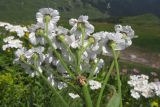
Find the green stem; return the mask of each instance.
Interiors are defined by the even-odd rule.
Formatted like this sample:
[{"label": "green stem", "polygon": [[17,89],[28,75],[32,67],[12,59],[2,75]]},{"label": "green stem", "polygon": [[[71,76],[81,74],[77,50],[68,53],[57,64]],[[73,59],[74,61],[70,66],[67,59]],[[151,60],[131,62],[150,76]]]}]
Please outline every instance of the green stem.
[{"label": "green stem", "polygon": [[70,48],[65,41],[62,41],[62,42],[64,46],[72,57],[74,60],[76,64],[76,58],[74,54],[73,53]]},{"label": "green stem", "polygon": [[82,48],[84,44],[85,34],[85,30],[84,26],[81,25],[82,38],[81,41],[82,39]]},{"label": "green stem", "polygon": [[83,73],[78,71],[80,71],[80,67],[81,59],[82,55],[84,52],[91,44],[89,41],[88,43],[84,48],[83,45],[79,51],[78,51],[77,64],[77,71],[79,74]]},{"label": "green stem", "polygon": [[[106,76],[105,75],[105,79],[104,79],[102,87],[100,91],[96,105],[96,107],[100,107],[101,102],[104,90],[107,84],[112,71],[114,66],[114,61],[113,61]],[[119,52],[117,55],[118,58],[119,54]]]},{"label": "green stem", "polygon": [[73,74],[64,61],[61,56],[56,50],[52,44],[52,42],[48,37],[48,24],[46,21],[46,25],[45,29],[46,27],[45,32],[46,32],[44,36],[48,42],[51,47],[52,50],[55,54],[57,58],[58,58],[65,69],[69,74],[72,78],[76,79],[75,75]]},{"label": "green stem", "polygon": [[[63,82],[64,82],[69,86],[77,93],[82,97],[81,93],[80,92],[80,88],[79,90],[76,86],[75,88],[75,85],[67,81],[67,80],[57,73],[53,72],[53,70],[49,69],[48,69],[57,79]],[[49,68],[49,67],[48,66],[48,68]]]},{"label": "green stem", "polygon": [[99,94],[97,102],[96,107],[100,107],[101,102],[104,90],[106,86],[112,71],[114,66],[114,61],[113,61],[106,76],[103,82],[103,84]]},{"label": "green stem", "polygon": [[44,79],[46,83],[47,83],[52,90],[54,93],[55,91],[55,93],[59,98],[65,106],[65,107],[69,107],[69,106],[63,98],[56,90],[48,81],[45,77],[46,76],[42,76],[44,75],[40,72],[42,71],[38,71],[40,70],[38,69],[33,65],[30,64],[25,61],[26,60],[21,59],[22,62],[28,65],[32,68],[37,71],[42,78],[43,79]]},{"label": "green stem", "polygon": [[85,83],[82,87],[82,91],[83,93],[86,106],[87,107],[93,107],[91,97],[88,89],[88,85],[86,84]]},{"label": "green stem", "polygon": [[56,90],[48,81],[41,73],[41,78],[42,76],[43,80],[47,81],[46,82],[52,90],[52,91],[56,93],[56,94],[62,102],[63,103],[65,107],[69,107],[69,106],[63,98]]},{"label": "green stem", "polygon": [[116,69],[118,82],[118,92],[120,95],[120,107],[123,107],[122,100],[121,86],[121,81],[120,77],[119,64],[118,63],[116,54],[114,48],[112,48],[112,52],[114,57],[114,61]]},{"label": "green stem", "polygon": [[82,72],[80,72],[80,68],[81,58],[83,53],[91,44],[89,41],[88,44],[84,47],[85,31],[85,29],[83,25],[81,23],[80,25],[80,29],[82,34],[82,38],[81,39],[82,45],[79,51],[78,50],[77,64],[77,69],[76,69],[79,74]]},{"label": "green stem", "polygon": [[89,75],[88,79],[94,78],[93,77],[95,73],[96,68],[98,65],[100,60],[99,58],[96,64],[94,64],[93,69],[93,70]]}]

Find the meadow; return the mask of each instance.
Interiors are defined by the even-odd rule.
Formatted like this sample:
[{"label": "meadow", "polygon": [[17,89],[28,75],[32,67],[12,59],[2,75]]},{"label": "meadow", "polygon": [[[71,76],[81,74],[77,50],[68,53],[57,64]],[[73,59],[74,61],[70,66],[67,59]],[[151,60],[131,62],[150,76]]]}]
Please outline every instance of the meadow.
[{"label": "meadow", "polygon": [[[65,107],[61,103],[57,97],[55,93],[53,93],[47,85],[41,79],[41,78],[36,77],[33,79],[23,72],[23,69],[18,65],[13,64],[12,61],[14,57],[12,53],[8,51],[9,52],[3,52],[0,48],[0,102],[0,106],[5,107]],[[133,46],[128,50],[132,50],[137,51],[137,53],[141,52],[146,53],[152,53],[159,54],[160,50],[160,18],[157,17],[151,14],[147,14],[145,15],[137,16],[120,18],[119,23],[123,25],[131,25],[135,32],[138,37],[133,40]],[[156,103],[160,105],[160,99],[157,97],[151,98],[145,99],[147,98],[142,98],[139,100],[134,99],[130,95],[130,88],[127,82],[128,79],[130,74],[136,74],[133,69],[137,69],[139,72],[139,74],[144,74],[152,76],[151,80],[154,80],[154,78],[160,79],[159,74],[160,76],[160,68],[154,68],[150,66],[146,66],[145,64],[141,64],[120,59],[119,61],[120,63],[120,72],[127,68],[127,72],[124,73],[121,79],[122,79],[122,88],[124,107],[159,107],[157,106],[152,106],[153,103]],[[90,22],[94,25],[97,32],[105,30],[109,31],[113,31],[115,23],[107,22],[108,21],[100,22],[96,21],[92,21]],[[70,89],[66,90],[60,90],[59,92],[69,104],[70,106],[71,107],[82,107],[83,105],[82,101],[78,99],[73,100],[68,96],[66,94],[69,90]],[[65,20],[63,20],[58,23],[63,26],[69,28],[71,27],[67,25],[69,23]],[[20,23],[25,25],[29,24],[33,21],[27,20],[29,21],[21,20]],[[2,47],[2,42],[5,33],[1,33],[0,36],[0,47]],[[106,58],[106,63],[110,64],[112,59],[113,58],[107,57]],[[90,95],[96,99],[98,91],[97,91],[92,95]],[[151,72],[155,72],[158,76],[154,77],[151,73]],[[115,78],[111,78],[112,79],[108,82],[111,83],[115,80]],[[104,102],[108,99],[105,95],[103,98]],[[19,21],[16,22],[16,18],[13,22],[15,23],[19,23]],[[6,23],[7,21],[11,22],[11,20],[7,18]],[[106,89],[105,91],[107,95],[107,92],[110,90]],[[108,65],[104,69],[108,70]],[[105,107],[106,105],[101,106]]]}]

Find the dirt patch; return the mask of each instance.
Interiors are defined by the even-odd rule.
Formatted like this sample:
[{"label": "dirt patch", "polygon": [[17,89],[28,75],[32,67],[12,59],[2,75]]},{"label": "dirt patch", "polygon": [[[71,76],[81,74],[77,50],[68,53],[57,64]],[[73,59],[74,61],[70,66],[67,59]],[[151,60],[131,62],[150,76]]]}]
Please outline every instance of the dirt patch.
[{"label": "dirt patch", "polygon": [[153,53],[145,51],[142,49],[137,48],[133,47],[131,48],[129,48],[124,51],[123,50],[120,58],[126,60],[127,60],[138,63],[146,65],[151,67],[154,68],[160,69],[160,53]]}]

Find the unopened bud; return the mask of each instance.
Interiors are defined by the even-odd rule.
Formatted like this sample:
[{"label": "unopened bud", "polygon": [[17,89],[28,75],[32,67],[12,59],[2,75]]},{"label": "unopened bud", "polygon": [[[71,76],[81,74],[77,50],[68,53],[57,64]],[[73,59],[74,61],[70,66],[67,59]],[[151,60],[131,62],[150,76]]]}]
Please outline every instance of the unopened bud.
[{"label": "unopened bud", "polygon": [[84,28],[84,23],[80,22],[79,22],[77,27],[79,31],[82,31]]},{"label": "unopened bud", "polygon": [[38,56],[35,52],[35,55],[34,53],[32,57],[36,60],[38,59]]},{"label": "unopened bud", "polygon": [[28,38],[29,36],[29,32],[25,32],[25,37]]},{"label": "unopened bud", "polygon": [[25,59],[24,55],[21,55],[20,58],[20,60],[25,60]]},{"label": "unopened bud", "polygon": [[44,18],[44,21],[48,23],[51,19],[51,16],[50,15],[46,15]]},{"label": "unopened bud", "polygon": [[41,36],[44,34],[44,30],[42,29],[37,29],[36,31],[36,35]]},{"label": "unopened bud", "polygon": [[116,47],[116,43],[112,40],[110,40],[109,39],[108,44],[109,47],[114,49]]},{"label": "unopened bud", "polygon": [[57,40],[62,41],[64,41],[65,37],[64,39],[64,35],[58,35],[57,38]]},{"label": "unopened bud", "polygon": [[88,41],[92,44],[95,42],[95,38],[93,37],[89,37]]}]

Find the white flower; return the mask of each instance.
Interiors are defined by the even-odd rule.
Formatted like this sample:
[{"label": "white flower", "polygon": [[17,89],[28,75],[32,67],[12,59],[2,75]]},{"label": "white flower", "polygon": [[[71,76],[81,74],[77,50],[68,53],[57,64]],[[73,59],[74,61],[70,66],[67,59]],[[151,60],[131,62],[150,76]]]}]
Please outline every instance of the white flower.
[{"label": "white flower", "polygon": [[160,97],[160,82],[151,82],[150,84],[150,88],[154,90],[156,95]]},{"label": "white flower", "polygon": [[93,80],[89,80],[88,82],[90,86],[91,89],[94,90],[101,88],[101,83],[97,81]]},{"label": "white flower", "polygon": [[115,26],[115,31],[119,33],[125,33],[127,37],[129,37],[131,39],[135,37],[135,35],[134,31],[131,27],[131,26],[126,25],[128,26],[116,25]]},{"label": "white flower", "polygon": [[5,38],[2,40],[6,43],[7,43],[15,38],[13,37],[15,36],[10,36]]},{"label": "white flower", "polygon": [[96,68],[94,72],[96,74],[98,74],[100,70],[103,66],[104,64],[104,60],[102,59],[100,59]]},{"label": "white flower", "polygon": [[30,59],[34,53],[39,54],[37,55],[42,55],[44,50],[44,47],[39,47],[41,46],[38,47],[29,49],[29,50],[25,52],[24,56],[28,59]]},{"label": "white flower", "polygon": [[100,54],[101,54],[103,44],[103,40],[105,37],[106,36],[104,32],[102,31],[100,32],[94,33],[93,35],[89,36],[88,42],[92,42],[90,41],[91,39],[93,43],[88,47],[86,51],[87,51],[88,57],[87,55],[88,58],[93,60],[96,59],[97,55]]},{"label": "white flower", "polygon": [[71,19],[69,20],[69,24],[73,26],[70,32],[73,34],[73,33],[77,35],[75,36],[80,36],[81,34],[81,33],[78,27],[80,23],[81,24],[84,25],[85,31],[86,36],[89,35],[94,32],[94,26],[89,23],[88,20],[88,16],[82,16],[84,15],[81,16],[77,19]]},{"label": "white flower", "polygon": [[14,38],[15,37],[11,36],[9,37],[8,37],[2,40],[6,43],[6,44],[2,46],[2,49],[5,50],[8,48],[17,48],[15,49],[19,48],[22,48],[22,44],[23,42],[18,39],[14,39]]},{"label": "white flower", "polygon": [[25,27],[19,26],[21,25],[16,25],[6,24],[5,29],[8,31],[12,32],[16,32],[18,37],[20,37],[20,38],[24,36],[26,31],[27,33],[28,31],[29,30]]},{"label": "white flower", "polygon": [[16,59],[15,57],[14,61],[15,62],[19,61],[20,57],[25,54],[26,50],[26,48],[22,47],[24,48],[17,49],[15,52]]},{"label": "white flower", "polygon": [[30,32],[29,37],[29,41],[30,41],[32,45],[36,45],[39,44],[44,45],[46,42],[43,36],[42,36],[44,32],[44,24],[40,23],[38,23],[33,25],[32,25],[29,30]]},{"label": "white flower", "polygon": [[141,96],[139,95],[141,95],[146,98],[152,97],[156,95],[159,96],[160,88],[160,83],[159,85],[155,82],[151,82],[149,83],[148,81],[149,77],[145,75],[141,74],[143,75],[136,75],[130,76],[130,79],[132,80],[128,81],[128,84],[132,87],[134,88],[131,90],[131,96],[137,99]]},{"label": "white flower", "polygon": [[76,38],[74,34],[70,36],[69,37],[69,45],[73,48],[79,48],[81,46],[81,42],[80,39],[75,40],[77,39]]},{"label": "white flower", "polygon": [[131,26],[126,25],[128,26],[116,25],[115,26],[115,30],[118,34],[119,33],[123,34],[122,38],[126,41],[122,44],[124,48],[125,48],[131,45],[132,43],[131,39],[136,37],[134,31],[131,27]]},{"label": "white flower", "polygon": [[50,34],[49,35],[50,40],[52,41],[52,45],[53,45],[55,49],[59,49],[63,51],[63,49],[62,49],[64,45],[62,42],[63,42],[67,43],[66,45],[68,45],[68,36],[67,37],[68,29],[65,28],[61,26],[58,26],[58,27],[54,29],[54,31]]},{"label": "white flower", "polygon": [[78,98],[81,97],[77,94],[72,93],[68,93],[69,95],[72,99]]},{"label": "white flower", "polygon": [[131,96],[136,99],[139,99],[140,98],[140,94],[134,90],[131,90]]},{"label": "white flower", "polygon": [[8,31],[12,32],[16,32],[18,37],[22,37],[26,34],[24,33],[29,31],[28,30],[26,27],[22,27],[19,25],[15,25],[17,26],[14,26]]},{"label": "white flower", "polygon": [[55,86],[55,82],[54,77],[52,74],[50,74],[47,79],[48,79],[48,80],[52,86]]},{"label": "white flower", "polygon": [[48,78],[49,83],[54,87],[56,87],[60,90],[67,87],[67,84],[63,82],[60,82],[54,79],[54,76],[51,74],[49,74],[47,80]]},{"label": "white flower", "polygon": [[57,66],[56,64],[57,70],[58,72],[64,75],[68,74],[67,73],[67,72],[63,66],[60,61],[57,61]]},{"label": "white flower", "polygon": [[122,25],[118,25],[120,24],[114,26],[116,32],[120,32],[119,33],[123,31],[123,29]]},{"label": "white flower", "polygon": [[59,26],[55,29],[55,33],[58,35],[67,35],[67,34],[69,30],[61,26]]},{"label": "white flower", "polygon": [[37,22],[41,23],[45,23],[45,18],[48,16],[50,19],[49,23],[54,25],[58,22],[59,18],[60,18],[59,13],[58,11],[51,8],[41,8],[43,9],[39,9],[39,13],[38,11],[36,15]]},{"label": "white flower", "polygon": [[19,49],[15,52],[16,58],[14,61],[16,63],[20,64],[24,69],[26,73],[33,77],[37,75],[39,75],[39,73],[35,70],[33,70],[30,66],[26,64],[21,60],[20,59],[21,56],[25,57],[25,60],[27,63],[32,65],[36,63],[33,62],[35,62],[33,56],[34,54],[38,55],[38,60],[37,58],[36,66],[40,73],[42,73],[41,65],[45,59],[45,55],[43,54],[44,48],[45,47],[35,47],[37,48],[32,48],[28,50],[27,50],[24,48]]},{"label": "white flower", "polygon": [[10,25],[9,23],[5,22],[0,22],[0,27],[4,27]]},{"label": "white flower", "polygon": [[105,32],[105,35],[103,39],[102,53],[104,54],[108,54],[111,53],[111,44],[114,44],[115,45],[114,50],[123,50],[125,47],[123,45],[125,41],[124,40],[123,38],[122,40],[122,36],[124,36],[120,33],[115,33]]},{"label": "white flower", "polygon": [[58,82],[58,85],[57,86],[59,90],[60,90],[67,87],[67,84],[63,82]]},{"label": "white flower", "polygon": [[123,26],[123,31],[122,32],[126,33],[127,37],[129,37],[131,39],[136,37],[135,34],[134,30],[130,27],[132,26],[130,26],[126,25],[128,26]]}]

